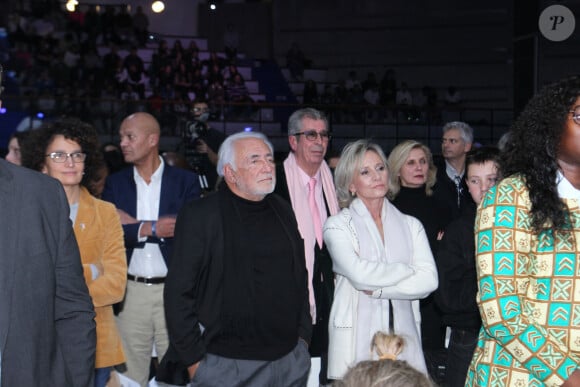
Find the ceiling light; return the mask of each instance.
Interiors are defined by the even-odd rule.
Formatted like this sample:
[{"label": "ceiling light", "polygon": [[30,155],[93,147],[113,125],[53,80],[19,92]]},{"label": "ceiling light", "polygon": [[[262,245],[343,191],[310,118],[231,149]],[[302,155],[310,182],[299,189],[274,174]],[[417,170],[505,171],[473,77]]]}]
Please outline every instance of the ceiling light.
[{"label": "ceiling light", "polygon": [[151,9],[152,7],[153,12],[158,13],[163,12],[165,7],[164,3],[161,1],[154,1],[152,4]]}]

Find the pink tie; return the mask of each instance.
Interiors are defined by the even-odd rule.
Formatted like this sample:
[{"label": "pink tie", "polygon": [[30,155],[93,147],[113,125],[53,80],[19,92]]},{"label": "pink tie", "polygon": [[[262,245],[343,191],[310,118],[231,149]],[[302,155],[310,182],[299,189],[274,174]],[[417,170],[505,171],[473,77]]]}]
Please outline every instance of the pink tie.
[{"label": "pink tie", "polygon": [[314,229],[316,237],[319,247],[322,247],[323,244],[322,227],[319,210],[315,198],[315,193],[316,179],[312,177],[309,182],[309,193],[308,198],[310,210],[312,214],[313,223],[314,225]]}]

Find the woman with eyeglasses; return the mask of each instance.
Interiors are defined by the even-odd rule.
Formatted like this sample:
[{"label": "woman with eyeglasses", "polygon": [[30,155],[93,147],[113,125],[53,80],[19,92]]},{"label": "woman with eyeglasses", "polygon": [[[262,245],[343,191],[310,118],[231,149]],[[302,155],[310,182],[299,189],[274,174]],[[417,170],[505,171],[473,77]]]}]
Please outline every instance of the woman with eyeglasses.
[{"label": "woman with eyeglasses", "polygon": [[467,375],[466,386],[580,386],[580,260],[580,102],[580,76],[560,80],[545,87],[530,100],[512,126],[510,138],[501,158],[504,179],[488,191],[479,205],[475,225],[476,262],[478,286],[477,302],[482,321],[478,342]]},{"label": "woman with eyeglasses", "polygon": [[93,127],[76,119],[63,119],[48,123],[31,133],[22,155],[23,165],[49,175],[60,181],[66,194],[70,207],[70,216],[79,248],[84,271],[84,276],[96,311],[97,343],[95,369],[95,387],[105,387],[113,366],[123,363],[125,359],[120,336],[115,323],[112,305],[121,301],[124,296],[127,274],[127,270],[122,227],[115,207],[111,204],[95,198],[90,191],[91,183],[103,160],[98,148],[98,139]]}]

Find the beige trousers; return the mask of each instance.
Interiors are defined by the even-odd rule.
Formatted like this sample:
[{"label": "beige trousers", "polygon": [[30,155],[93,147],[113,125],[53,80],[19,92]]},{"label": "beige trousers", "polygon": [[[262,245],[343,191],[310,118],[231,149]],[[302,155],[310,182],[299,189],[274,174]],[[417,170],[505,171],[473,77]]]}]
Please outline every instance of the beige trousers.
[{"label": "beige trousers", "polygon": [[128,280],[126,295],[123,308],[116,319],[118,327],[123,343],[126,360],[126,376],[138,382],[142,387],[146,387],[148,383],[152,353],[154,348],[160,362],[168,348],[169,342],[164,313],[163,296],[164,284],[155,284],[149,285]]}]

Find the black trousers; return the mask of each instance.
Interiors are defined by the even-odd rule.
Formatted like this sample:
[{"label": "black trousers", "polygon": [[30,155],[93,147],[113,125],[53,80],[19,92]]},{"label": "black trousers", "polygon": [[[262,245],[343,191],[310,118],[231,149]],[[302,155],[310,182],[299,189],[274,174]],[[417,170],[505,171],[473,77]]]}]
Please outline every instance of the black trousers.
[{"label": "black trousers", "polygon": [[464,387],[468,368],[478,341],[478,330],[474,329],[467,330],[455,328],[452,328],[447,355],[447,360],[446,379],[448,387]]},{"label": "black trousers", "polygon": [[330,384],[332,381],[328,379],[327,375],[328,355],[328,324],[317,324],[313,326],[313,331],[311,343],[309,350],[311,357],[321,357],[321,365],[319,377],[319,383],[323,385]]},{"label": "black trousers", "polygon": [[439,386],[445,386],[446,373],[447,355],[447,351],[445,348],[435,349],[431,349],[423,348],[424,355],[427,368],[429,375],[434,382]]},{"label": "black trousers", "polygon": [[328,343],[329,339],[328,326],[330,312],[334,291],[334,274],[332,270],[332,262],[325,245],[321,250],[315,243],[315,258],[313,270],[313,284],[317,315],[316,322],[313,327],[311,343],[309,349],[311,357],[321,357],[321,369],[318,381],[322,384],[330,384],[331,382],[327,377],[328,351]]}]

